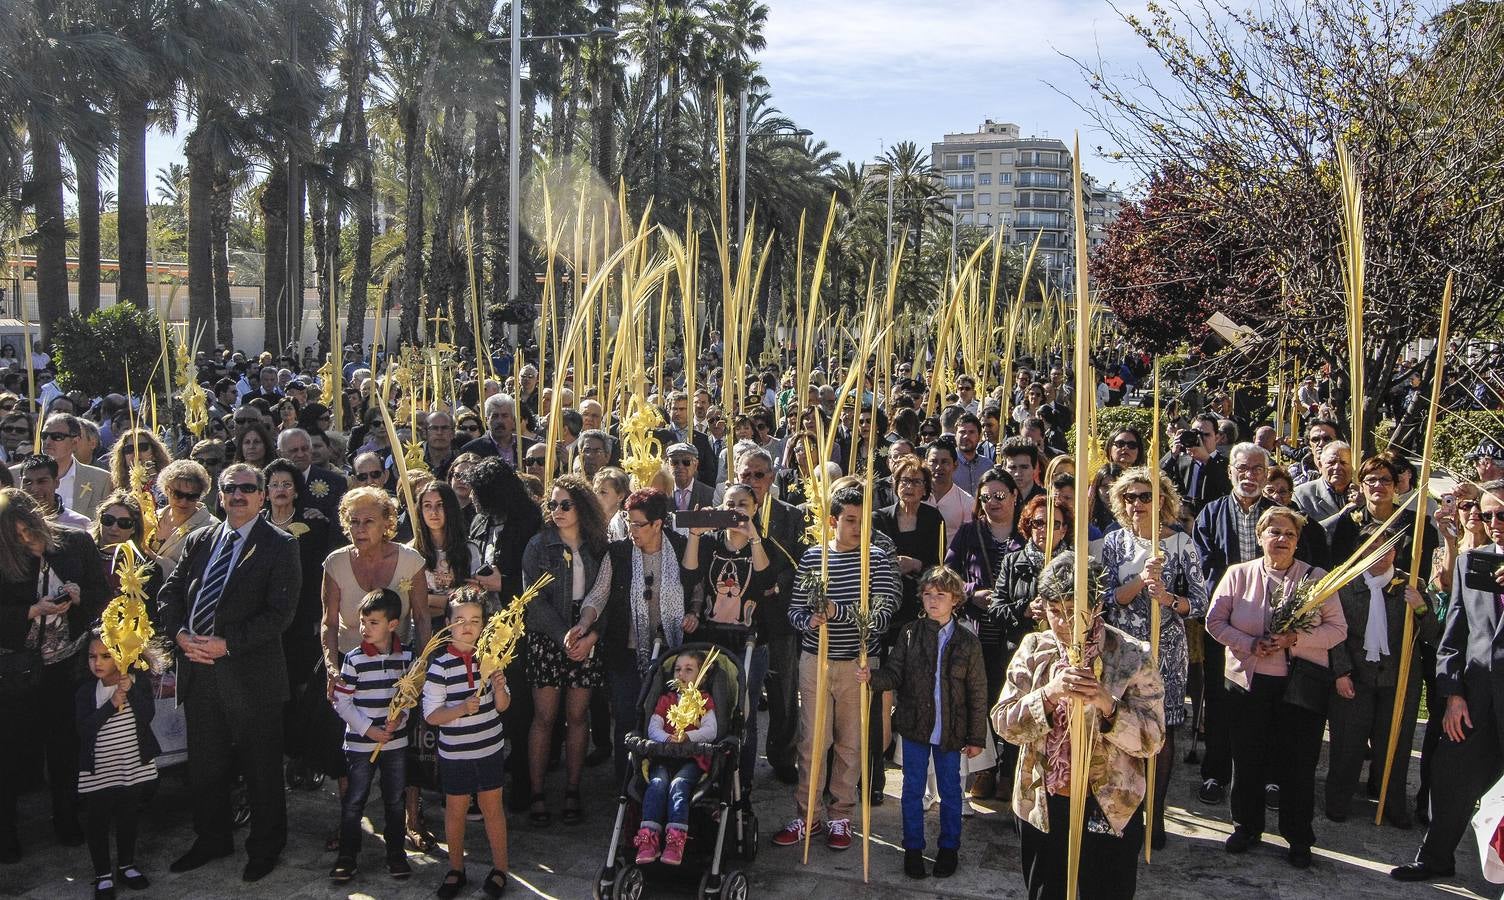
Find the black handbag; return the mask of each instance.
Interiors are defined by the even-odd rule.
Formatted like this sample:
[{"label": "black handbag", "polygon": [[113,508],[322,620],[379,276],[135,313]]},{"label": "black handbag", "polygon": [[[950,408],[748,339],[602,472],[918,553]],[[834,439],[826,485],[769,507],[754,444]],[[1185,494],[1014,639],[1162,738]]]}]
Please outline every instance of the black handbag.
[{"label": "black handbag", "polygon": [[1334,676],[1329,668],[1303,658],[1287,654],[1288,672],[1283,699],[1287,703],[1323,715],[1327,713],[1334,682]]},{"label": "black handbag", "polygon": [[28,648],[14,651],[0,650],[0,700],[13,700],[25,697],[33,693],[40,685],[43,663],[39,650]]}]

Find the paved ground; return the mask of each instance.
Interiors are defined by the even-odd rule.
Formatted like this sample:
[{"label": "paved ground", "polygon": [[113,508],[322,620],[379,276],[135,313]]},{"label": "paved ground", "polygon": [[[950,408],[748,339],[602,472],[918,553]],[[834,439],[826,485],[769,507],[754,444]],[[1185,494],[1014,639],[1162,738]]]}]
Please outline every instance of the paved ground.
[{"label": "paved ground", "polygon": [[[1471,835],[1458,854],[1459,879],[1439,885],[1402,885],[1387,878],[1387,868],[1412,856],[1422,832],[1372,826],[1372,803],[1356,803],[1358,814],[1342,826],[1317,818],[1316,864],[1306,873],[1289,868],[1278,837],[1243,858],[1225,855],[1220,842],[1230,830],[1225,808],[1204,807],[1195,800],[1194,766],[1180,765],[1172,778],[1169,847],[1139,869],[1139,895],[1157,900],[1236,900],[1240,898],[1360,898],[1499,897],[1500,889],[1482,880]],[[874,810],[870,884],[862,885],[860,845],[841,855],[814,844],[809,867],[800,865],[798,850],[769,847],[766,839],[792,809],[792,790],[766,778],[753,795],[763,826],[763,850],[749,869],[753,898],[1004,898],[1024,896],[1018,870],[1018,842],[1003,804],[994,804],[966,822],[960,872],[948,881],[911,882],[902,876],[897,772],[889,773],[890,800]],[[323,837],[333,826],[337,812],[332,789],[289,794],[292,837],[279,869],[257,886],[240,882],[241,854],[186,875],[169,875],[166,864],[191,843],[187,787],[181,771],[167,774],[144,827],[141,858],[154,884],[145,896],[158,898],[263,897],[331,898],[336,897],[429,897],[446,869],[443,859],[415,856],[416,875],[403,885],[385,877],[378,838],[368,839],[361,863],[368,867],[350,884],[338,889],[325,878],[333,856],[322,851]],[[510,843],[514,881],[509,897],[587,899],[607,846],[615,801],[605,766],[587,772],[588,819],[582,826],[539,829],[514,816]],[[87,852],[53,845],[45,800],[35,793],[22,801],[27,854],[22,864],[0,868],[0,896],[84,899],[91,896]],[[692,898],[697,874],[676,886],[652,879],[646,898]],[[478,885],[489,866],[472,855],[470,897],[481,896]],[[472,822],[467,842],[472,852],[485,852],[480,825]],[[558,796],[557,774],[549,784]]]}]

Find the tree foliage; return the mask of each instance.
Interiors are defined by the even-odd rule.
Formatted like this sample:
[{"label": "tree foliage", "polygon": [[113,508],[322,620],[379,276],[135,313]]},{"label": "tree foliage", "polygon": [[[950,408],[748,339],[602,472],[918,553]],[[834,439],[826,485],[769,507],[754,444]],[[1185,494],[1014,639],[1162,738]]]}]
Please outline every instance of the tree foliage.
[{"label": "tree foliage", "polygon": [[[148,387],[148,377],[160,388],[162,375],[160,370],[153,372],[161,352],[158,318],[154,312],[131,304],[119,303],[86,316],[75,313],[55,322],[52,333],[53,353],[59,385],[69,391],[78,390],[93,398],[122,390],[127,383],[127,372],[132,390],[139,392]],[[174,346],[169,334],[169,347]]]}]

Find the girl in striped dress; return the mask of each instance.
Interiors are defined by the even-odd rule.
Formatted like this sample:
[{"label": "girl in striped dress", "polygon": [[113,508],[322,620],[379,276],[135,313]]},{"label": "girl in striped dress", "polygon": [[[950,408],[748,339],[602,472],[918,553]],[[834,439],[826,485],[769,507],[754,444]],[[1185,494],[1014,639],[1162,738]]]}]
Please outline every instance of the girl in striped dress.
[{"label": "girl in striped dress", "polygon": [[484,625],[483,595],[475,589],[465,588],[455,592],[449,602],[448,623],[452,630],[449,646],[430,663],[422,697],[424,719],[438,730],[439,783],[445,795],[445,828],[450,867],[436,894],[441,898],[455,898],[467,884],[464,860],[464,836],[469,799],[473,794],[482,813],[494,864],[482,887],[488,896],[500,897],[507,886],[507,834],[501,794],[504,756],[501,713],[510,705],[510,693],[503,672],[498,669],[482,696],[475,645]]},{"label": "girl in striped dress", "polygon": [[[120,671],[96,628],[89,643],[88,664],[94,678],[85,682],[77,694],[75,719],[80,735],[78,790],[85,810],[87,842],[95,872],[94,887],[96,900],[114,898],[117,879],[133,890],[145,889],[150,883],[134,861],[139,809],[145,796],[144,787],[158,778],[154,759],[161,751],[150,725],[156,708],[150,681],[145,672],[135,676]],[[153,646],[143,656],[154,671],[160,671],[164,656]],[[113,825],[118,853],[118,868],[111,862],[110,834]]]}]

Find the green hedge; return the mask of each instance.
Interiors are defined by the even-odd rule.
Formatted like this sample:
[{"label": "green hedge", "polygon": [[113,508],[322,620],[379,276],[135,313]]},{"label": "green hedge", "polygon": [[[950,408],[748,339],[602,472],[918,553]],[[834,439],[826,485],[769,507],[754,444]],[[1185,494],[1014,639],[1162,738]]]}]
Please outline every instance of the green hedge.
[{"label": "green hedge", "polygon": [[[148,386],[148,376],[159,394],[162,390],[162,373],[152,371],[162,353],[157,315],[128,303],[118,303],[85,317],[74,313],[56,322],[52,330],[53,358],[56,364],[59,384],[64,389],[81,391],[92,398],[124,391],[129,370],[131,390],[139,396]],[[174,346],[173,337],[169,331],[169,346]]]},{"label": "green hedge", "polygon": [[[1097,412],[1097,433],[1099,444],[1105,447],[1106,442],[1113,432],[1124,427],[1136,427],[1146,442],[1150,439],[1152,428],[1152,407],[1115,406],[1100,408]],[[1067,443],[1073,453],[1075,446],[1075,431],[1073,427],[1067,434]],[[1147,453],[1147,445],[1143,451]]]}]

